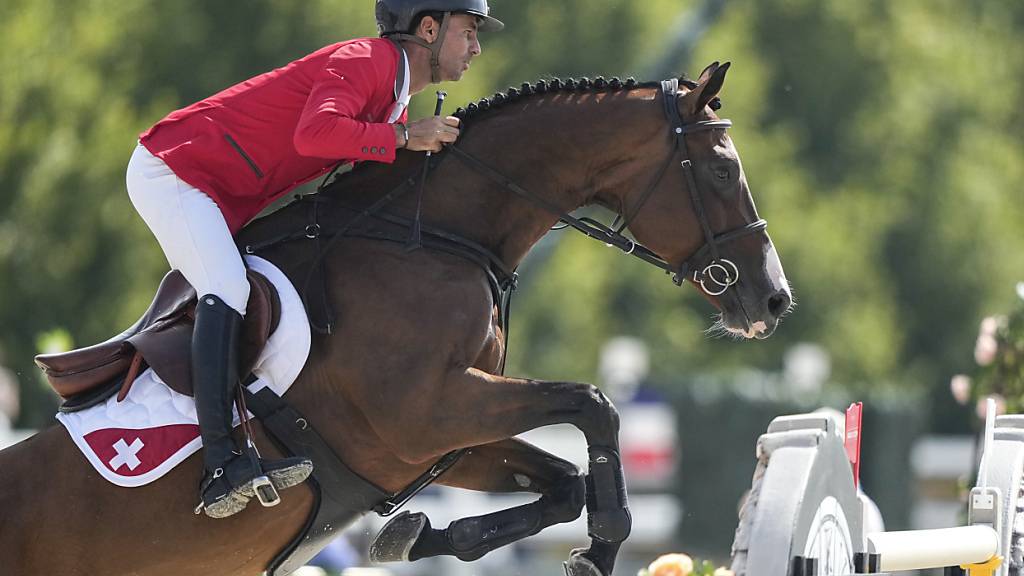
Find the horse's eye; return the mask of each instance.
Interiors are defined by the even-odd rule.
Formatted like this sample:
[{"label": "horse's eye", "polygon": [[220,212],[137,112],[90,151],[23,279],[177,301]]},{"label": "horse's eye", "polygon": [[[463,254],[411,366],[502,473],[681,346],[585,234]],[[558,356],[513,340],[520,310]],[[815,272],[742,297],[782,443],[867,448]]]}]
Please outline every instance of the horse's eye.
[{"label": "horse's eye", "polygon": [[717,180],[724,182],[729,180],[730,176],[730,171],[726,168],[714,168],[714,174]]}]

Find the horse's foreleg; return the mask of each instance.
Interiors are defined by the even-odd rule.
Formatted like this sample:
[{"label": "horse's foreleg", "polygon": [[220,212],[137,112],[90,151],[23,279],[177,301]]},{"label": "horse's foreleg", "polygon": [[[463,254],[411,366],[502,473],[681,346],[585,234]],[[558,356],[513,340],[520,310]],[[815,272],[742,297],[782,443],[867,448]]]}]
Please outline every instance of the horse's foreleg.
[{"label": "horse's foreleg", "polygon": [[390,522],[374,540],[370,554],[377,560],[413,560],[442,555],[454,556],[464,561],[476,560],[493,550],[532,535],[553,524],[571,521],[579,517],[584,504],[584,482],[578,467],[516,438],[497,443],[473,448],[439,482],[450,486],[489,492],[532,492],[541,494],[541,498],[528,504],[484,515],[455,520],[445,529],[434,529],[423,513],[404,513]]},{"label": "horse's foreleg", "polygon": [[[589,549],[574,554],[569,567],[574,574],[587,574],[591,563],[596,570],[593,574],[610,574],[620,543],[629,535],[631,520],[627,504],[618,443],[619,418],[614,406],[596,387],[587,384],[516,379],[496,376],[472,368],[452,373],[435,387],[398,399],[400,412],[407,414],[418,413],[421,427],[406,426],[399,430],[379,428],[380,437],[389,439],[396,452],[409,462],[426,462],[454,449],[493,443],[542,426],[568,422],[581,430],[587,439],[589,452],[589,473],[586,479],[586,502],[588,513],[588,531],[593,543]],[[387,414],[383,413],[369,421],[385,422]]]}]

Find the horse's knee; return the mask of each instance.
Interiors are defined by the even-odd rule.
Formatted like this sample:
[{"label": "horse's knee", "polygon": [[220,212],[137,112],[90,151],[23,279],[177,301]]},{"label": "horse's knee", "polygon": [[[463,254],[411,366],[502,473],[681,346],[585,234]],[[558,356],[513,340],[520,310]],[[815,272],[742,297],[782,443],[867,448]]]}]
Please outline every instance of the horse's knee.
[{"label": "horse's knee", "polygon": [[587,396],[583,412],[583,420],[580,427],[588,439],[588,443],[592,444],[596,441],[601,444],[617,443],[617,439],[620,426],[620,417],[613,403],[596,386],[588,385],[581,391]]}]

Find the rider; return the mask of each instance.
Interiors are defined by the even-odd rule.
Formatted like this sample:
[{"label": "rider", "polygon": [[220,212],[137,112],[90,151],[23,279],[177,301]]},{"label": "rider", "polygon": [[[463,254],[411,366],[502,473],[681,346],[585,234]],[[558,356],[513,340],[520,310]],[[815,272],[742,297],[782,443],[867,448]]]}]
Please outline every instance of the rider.
[{"label": "rider", "polygon": [[[232,237],[261,210],[298,185],[326,173],[339,162],[392,162],[399,147],[414,151],[438,151],[459,136],[459,120],[454,117],[430,117],[406,124],[408,98],[435,82],[459,80],[481,50],[476,32],[501,30],[503,23],[489,16],[487,0],[376,0],[376,16],[380,38],[362,38],[330,45],[285,66],[246,81],[171,114],[143,133],[127,169],[127,186],[132,203],[156,237],[171,267],[180,271],[200,295],[196,313],[191,362],[197,412],[204,449],[204,475],[200,487],[202,508],[209,517],[226,517],[241,511],[255,494],[254,480],[261,476],[249,460],[238,452],[232,436],[232,401],[239,378],[236,346],[249,291],[244,265]],[[263,472],[279,490],[303,482],[312,471],[312,462],[301,457],[259,461]]]}]

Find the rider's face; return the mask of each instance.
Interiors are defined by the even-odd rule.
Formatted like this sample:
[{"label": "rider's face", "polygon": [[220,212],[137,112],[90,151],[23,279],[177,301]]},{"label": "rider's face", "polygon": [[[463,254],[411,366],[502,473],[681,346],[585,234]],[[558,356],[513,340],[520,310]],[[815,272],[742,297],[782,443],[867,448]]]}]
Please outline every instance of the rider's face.
[{"label": "rider's face", "polygon": [[477,37],[478,27],[478,21],[476,17],[468,14],[451,14],[449,23],[444,42],[441,49],[440,60],[442,79],[446,81],[458,81],[469,68],[471,60],[481,53],[481,47]]}]

